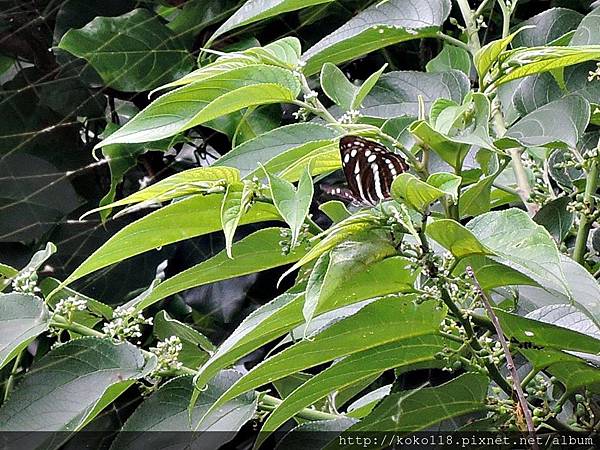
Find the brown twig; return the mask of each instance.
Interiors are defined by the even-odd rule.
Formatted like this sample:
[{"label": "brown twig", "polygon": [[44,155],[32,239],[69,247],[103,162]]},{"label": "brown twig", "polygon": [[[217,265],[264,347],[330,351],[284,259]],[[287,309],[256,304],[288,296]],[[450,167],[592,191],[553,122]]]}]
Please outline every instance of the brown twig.
[{"label": "brown twig", "polygon": [[[492,308],[489,300],[478,281],[471,266],[467,266],[465,270],[467,274],[471,279],[481,299],[498,336],[500,342],[504,351],[507,363],[507,367],[511,375],[513,392],[516,392],[517,399],[524,416],[528,431],[531,437],[535,437],[535,429],[531,413],[520,382],[515,365],[502,329],[498,319]],[[534,439],[532,446],[533,450],[540,450]]]}]

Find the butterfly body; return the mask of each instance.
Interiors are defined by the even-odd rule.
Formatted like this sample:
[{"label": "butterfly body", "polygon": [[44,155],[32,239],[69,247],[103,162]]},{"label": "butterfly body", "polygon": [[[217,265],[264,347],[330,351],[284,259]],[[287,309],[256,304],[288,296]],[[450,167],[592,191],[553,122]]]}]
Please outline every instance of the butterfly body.
[{"label": "butterfly body", "polygon": [[339,146],[343,170],[350,192],[337,188],[330,189],[330,193],[367,204],[374,205],[380,201],[390,198],[391,185],[393,181],[399,174],[408,170],[408,166],[403,158],[375,142],[356,136],[351,135],[341,138]]}]

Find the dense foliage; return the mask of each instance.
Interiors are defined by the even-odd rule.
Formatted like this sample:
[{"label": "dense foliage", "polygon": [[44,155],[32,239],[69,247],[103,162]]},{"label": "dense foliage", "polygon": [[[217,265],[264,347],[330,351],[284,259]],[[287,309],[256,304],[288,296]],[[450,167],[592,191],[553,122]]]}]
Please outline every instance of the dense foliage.
[{"label": "dense foliage", "polygon": [[[571,10],[550,2],[417,0],[83,1],[12,2],[0,16],[0,72],[2,76],[0,138],[0,259],[0,378],[3,382],[0,431],[124,430],[129,431],[231,431],[202,437],[210,449],[234,438],[242,445],[291,447],[300,430],[328,430],[314,448],[328,447],[330,438],[365,431],[471,430],[592,431],[599,427],[600,351],[600,235],[598,218],[600,69],[600,11],[587,2],[569,2]],[[402,155],[411,169],[393,180],[390,199],[372,207],[345,203],[324,194],[324,186],[342,183],[339,139],[346,135],[362,136]],[[142,448],[145,439],[136,433],[118,435],[111,449]]]}]

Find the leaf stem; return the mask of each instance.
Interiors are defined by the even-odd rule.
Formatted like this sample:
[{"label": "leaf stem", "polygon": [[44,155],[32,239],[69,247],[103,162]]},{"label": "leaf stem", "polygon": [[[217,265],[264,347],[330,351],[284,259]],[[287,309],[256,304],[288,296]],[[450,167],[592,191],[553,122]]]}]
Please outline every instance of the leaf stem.
[{"label": "leaf stem", "polygon": [[460,40],[442,32],[443,31],[438,31],[436,34],[437,37],[453,45],[463,49],[471,53],[472,51],[471,47],[467,44]]},{"label": "leaf stem", "polygon": [[15,358],[12,369],[8,378],[5,385],[5,389],[3,397],[3,402],[6,402],[14,386],[16,374],[21,363],[22,358],[26,350],[22,349]]},{"label": "leaf stem", "polygon": [[[466,271],[476,289],[479,296],[483,303],[488,315],[491,320],[505,355],[508,369],[511,375],[513,389],[516,394],[519,404],[525,419],[528,431],[531,437],[535,437],[535,428],[529,406],[525,397],[511,353],[502,328],[496,315],[485,293],[481,287],[471,266],[467,266]],[[540,449],[534,439],[532,446],[533,450]]]},{"label": "leaf stem", "polygon": [[[576,238],[573,255],[573,259],[580,264],[584,264],[584,259],[587,248],[587,243],[588,237],[593,221],[588,214],[593,211],[594,203],[594,195],[598,187],[599,178],[598,163],[598,159],[596,158],[591,161],[589,170],[587,176],[586,186],[583,199],[584,210],[580,215],[580,223]],[[587,208],[589,204],[590,211],[585,211]]]}]

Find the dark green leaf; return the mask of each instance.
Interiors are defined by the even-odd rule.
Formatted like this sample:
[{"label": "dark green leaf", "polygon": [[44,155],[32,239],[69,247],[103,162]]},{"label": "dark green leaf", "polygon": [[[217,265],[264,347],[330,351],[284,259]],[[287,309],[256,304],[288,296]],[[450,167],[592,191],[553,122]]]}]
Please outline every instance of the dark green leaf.
[{"label": "dark green leaf", "polygon": [[146,375],[149,368],[140,350],[128,343],[116,344],[109,339],[81,338],[69,342],[52,351],[37,361],[5,404],[0,409],[0,431],[76,431],[86,425],[105,406],[116,398],[137,379]]},{"label": "dark green leaf", "polygon": [[[540,13],[521,23],[518,27],[532,25],[535,27],[522,30],[514,39],[513,42],[513,47],[530,47],[546,45],[557,39],[572,30],[576,29],[583,17],[580,13],[567,8],[551,8]],[[578,45],[585,43],[579,43]]]},{"label": "dark green leaf", "polygon": [[192,61],[182,42],[165,26],[145,9],[138,9],[117,18],[98,17],[80,30],[70,29],[61,39],[58,47],[86,60],[99,72],[107,86],[124,91],[142,91],[151,89],[185,75],[192,67]]},{"label": "dark green leaf", "polygon": [[568,234],[574,222],[574,213],[566,209],[570,201],[569,197],[560,197],[544,205],[533,218],[535,222],[543,226],[550,233],[557,243],[562,242]]},{"label": "dark green leaf", "polygon": [[318,72],[325,62],[330,62],[336,64],[356,58],[375,50],[391,45],[408,40],[434,36],[446,19],[450,11],[450,2],[443,0],[389,0],[382,3],[374,4],[361,12],[341,27],[321,40],[305,52],[303,59],[306,63],[305,71],[308,75]]},{"label": "dark green leaf", "polygon": [[583,18],[571,40],[570,45],[589,45],[600,44],[600,34],[599,30],[600,24],[600,7],[597,7]]},{"label": "dark green leaf", "polygon": [[12,293],[8,294],[0,294],[0,369],[4,366],[29,344],[34,339],[40,334],[47,330],[50,317],[49,311],[43,301],[39,298],[34,296],[17,293]]}]

